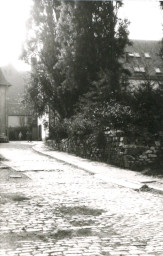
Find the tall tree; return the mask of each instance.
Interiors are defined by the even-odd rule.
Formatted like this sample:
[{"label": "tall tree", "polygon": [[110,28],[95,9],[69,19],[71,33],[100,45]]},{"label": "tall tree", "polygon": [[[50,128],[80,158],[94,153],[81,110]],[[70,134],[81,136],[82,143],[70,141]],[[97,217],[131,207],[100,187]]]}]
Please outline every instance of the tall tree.
[{"label": "tall tree", "polygon": [[160,5],[163,10],[163,1],[160,1]]},{"label": "tall tree", "polygon": [[45,110],[48,105],[52,106],[58,103],[54,102],[54,96],[56,89],[56,81],[59,82],[59,74],[55,74],[55,83],[54,81],[53,72],[53,68],[57,61],[57,57],[58,51],[57,43],[55,39],[56,33],[57,20],[59,16],[60,8],[60,1],[44,0],[36,1],[38,0],[33,0],[33,6],[28,26],[28,33],[26,43],[23,50],[22,57],[25,61],[31,65],[32,69],[31,73],[31,77],[29,89],[30,98],[33,100],[36,111],[41,115]]},{"label": "tall tree", "polygon": [[[162,37],[161,45],[160,54],[162,58],[163,56],[163,39]],[[160,1],[160,7],[162,10],[163,12],[163,1]]]},{"label": "tall tree", "polygon": [[117,91],[120,87],[120,82],[123,69],[119,60],[123,56],[125,47],[128,42],[127,21],[122,21],[118,19],[117,14],[118,10],[121,6],[121,2],[99,1],[63,1],[47,0],[41,1],[33,0],[34,3],[31,17],[29,34],[23,56],[25,60],[32,63],[31,85],[29,90],[30,94],[34,101],[37,110],[40,114],[45,110],[47,103],[54,112],[57,111],[62,118],[71,117],[74,113],[75,108],[78,103],[81,96],[86,94],[90,89],[92,82],[98,80],[99,74],[107,73],[107,81],[105,85],[112,92]]}]

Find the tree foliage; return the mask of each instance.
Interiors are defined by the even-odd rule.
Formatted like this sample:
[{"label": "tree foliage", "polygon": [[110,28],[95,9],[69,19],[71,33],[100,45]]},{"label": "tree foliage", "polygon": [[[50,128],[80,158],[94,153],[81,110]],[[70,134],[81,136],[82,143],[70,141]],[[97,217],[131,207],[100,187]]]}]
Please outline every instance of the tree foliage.
[{"label": "tree foliage", "polygon": [[163,1],[160,1],[160,6],[163,10]]},{"label": "tree foliage", "polygon": [[31,84],[29,91],[31,98],[33,101],[37,112],[41,114],[46,110],[47,104],[53,112],[57,112],[61,119],[73,116],[81,98],[88,97],[85,95],[90,94],[95,89],[91,86],[99,80],[99,85],[101,79],[100,74],[104,74],[107,82],[104,85],[103,95],[106,99],[106,91],[108,98],[119,90],[122,79],[125,74],[120,59],[123,57],[125,45],[129,43],[127,27],[128,23],[127,20],[123,21],[118,19],[117,14],[118,10],[121,6],[121,2],[107,1],[108,2],[98,1],[69,1],[63,1],[47,0],[41,1],[33,0],[34,3],[29,24],[29,31],[26,43],[22,57],[32,65]]}]

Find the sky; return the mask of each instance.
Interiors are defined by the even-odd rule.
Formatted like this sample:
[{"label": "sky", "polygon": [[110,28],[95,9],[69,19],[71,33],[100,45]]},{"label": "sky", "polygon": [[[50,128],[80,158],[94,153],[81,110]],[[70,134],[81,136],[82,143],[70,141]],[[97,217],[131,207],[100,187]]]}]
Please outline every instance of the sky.
[{"label": "sky", "polygon": [[124,0],[124,5],[120,12],[120,16],[124,18],[128,18],[130,22],[129,28],[130,34],[130,39],[137,39],[156,40],[160,40],[163,35],[163,10],[161,10],[159,5],[159,1],[155,0]]},{"label": "sky", "polygon": [[[25,39],[26,35],[26,23],[29,16],[30,10],[32,4],[32,0],[0,0],[0,66],[11,64],[18,70],[27,70],[30,68],[18,59],[21,53],[23,43]],[[127,18],[131,23],[129,26],[130,35],[130,39],[138,39],[157,40],[161,39],[163,33],[163,28],[161,24],[163,24],[163,11],[160,10],[158,0],[124,0],[124,5],[120,12],[120,18]]]},{"label": "sky", "polygon": [[0,66],[3,66],[9,64],[13,64],[17,70],[24,70],[28,69],[28,66],[27,66],[19,60],[19,58],[22,48],[23,41],[25,40],[26,32],[26,22],[29,16],[30,11],[30,7],[33,1],[29,0],[0,0]]}]

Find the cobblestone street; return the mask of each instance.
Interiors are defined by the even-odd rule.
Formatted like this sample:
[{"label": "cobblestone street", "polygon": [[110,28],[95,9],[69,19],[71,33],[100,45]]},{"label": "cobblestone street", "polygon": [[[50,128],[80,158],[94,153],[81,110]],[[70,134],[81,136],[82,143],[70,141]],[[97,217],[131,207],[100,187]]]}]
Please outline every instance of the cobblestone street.
[{"label": "cobblestone street", "polygon": [[112,255],[121,256],[151,255],[155,256],[159,255],[163,255],[163,195],[136,191],[106,182],[102,181],[95,176],[69,165],[48,157],[38,154],[32,150],[32,144],[28,143],[15,142],[7,144],[0,144],[0,154],[7,159],[4,163],[9,164],[21,171],[13,174],[5,167],[0,169],[0,173],[6,173],[6,179],[1,174],[0,185],[0,255],[5,256],[36,256],[40,255],[49,256],[78,256],[99,256],[104,255],[108,256]]}]

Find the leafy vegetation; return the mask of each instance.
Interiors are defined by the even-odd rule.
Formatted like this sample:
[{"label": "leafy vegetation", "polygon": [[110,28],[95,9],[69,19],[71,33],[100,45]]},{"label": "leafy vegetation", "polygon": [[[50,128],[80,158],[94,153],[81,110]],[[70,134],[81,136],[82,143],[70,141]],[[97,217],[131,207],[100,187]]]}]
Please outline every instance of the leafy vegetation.
[{"label": "leafy vegetation", "polygon": [[[85,147],[90,147],[90,156],[98,153],[101,159],[105,159],[106,133],[111,130],[120,130],[127,135],[154,134],[159,133],[163,126],[162,122],[163,118],[162,110],[163,104],[163,90],[159,87],[154,87],[148,80],[133,92],[127,91],[129,72],[123,68],[122,60],[124,56],[125,47],[130,44],[128,37],[128,21],[119,19],[118,12],[122,5],[122,1],[65,1],[47,0],[41,1],[33,0],[34,5],[29,24],[29,32],[22,56],[22,58],[32,65],[31,80],[28,92],[29,100],[33,102],[36,112],[41,115],[48,111],[50,112],[50,137],[54,139],[57,143],[66,138],[72,146],[74,153],[77,145],[80,145],[80,154],[85,157]],[[94,147],[95,152],[91,152]]]},{"label": "leafy vegetation", "polygon": [[120,2],[98,2],[94,1],[86,2],[67,2],[49,0],[43,1],[34,0],[33,12],[29,24],[29,34],[27,40],[22,56],[26,61],[32,65],[31,84],[29,91],[30,97],[34,104],[36,110],[40,115],[45,112],[48,105],[53,112],[59,114],[59,119],[70,118],[74,115],[81,99],[85,94],[93,92],[92,84],[102,80],[105,75],[104,91],[103,95],[107,92],[106,98],[109,98],[111,93],[115,95],[120,88],[121,81],[125,75],[125,71],[122,66],[119,60],[123,55],[126,44],[129,43],[127,27],[128,23],[127,20],[123,21],[117,18],[118,9],[122,6]]}]

